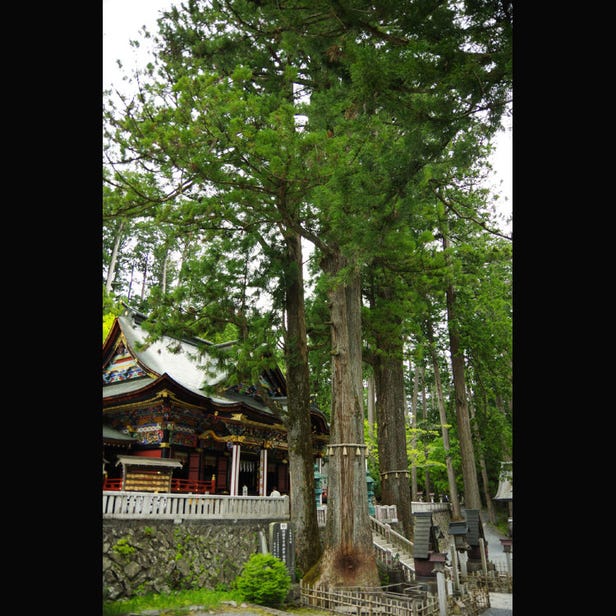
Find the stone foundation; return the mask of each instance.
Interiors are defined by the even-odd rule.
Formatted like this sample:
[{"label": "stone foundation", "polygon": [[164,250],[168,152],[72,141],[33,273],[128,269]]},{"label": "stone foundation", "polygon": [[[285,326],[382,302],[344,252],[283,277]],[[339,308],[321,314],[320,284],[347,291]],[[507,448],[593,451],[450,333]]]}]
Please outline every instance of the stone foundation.
[{"label": "stone foundation", "polygon": [[268,522],[244,520],[198,521],[185,521],[175,524],[173,520],[103,520],[103,600],[117,600],[152,593],[167,593],[174,590],[226,587],[239,575],[244,564],[252,554],[259,551],[260,530],[268,537]]}]

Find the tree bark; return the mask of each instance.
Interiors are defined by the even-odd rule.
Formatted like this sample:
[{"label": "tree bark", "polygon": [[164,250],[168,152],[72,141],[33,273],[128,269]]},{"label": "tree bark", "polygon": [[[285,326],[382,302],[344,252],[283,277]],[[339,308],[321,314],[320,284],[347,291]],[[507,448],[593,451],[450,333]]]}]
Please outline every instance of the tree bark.
[{"label": "tree bark", "polygon": [[447,420],[441,381],[438,359],[434,345],[434,340],[432,322],[427,322],[427,334],[434,373],[436,391],[443,443],[443,447],[445,452],[450,502],[452,509],[452,520],[461,520],[462,518],[455,476],[452,459],[450,451],[449,432],[447,425]]},{"label": "tree bark", "polygon": [[[428,418],[427,401],[426,384],[425,379],[422,378],[422,421],[423,419],[424,430],[428,430]],[[426,502],[430,502],[430,494],[432,491],[429,466],[428,468],[427,464],[424,468],[424,497]],[[428,461],[429,457],[428,445],[429,437],[423,432],[422,439],[423,451],[426,461]]]},{"label": "tree bark", "polygon": [[330,303],[332,355],[332,399],[330,443],[328,447],[328,507],[324,541],[324,551],[320,561],[303,579],[307,584],[328,588],[353,585],[366,586],[379,586],[380,582],[377,569],[369,518],[366,476],[366,449],[363,432],[362,352],[361,343],[361,289],[359,272],[355,271],[346,275],[344,281],[338,280],[347,264],[340,252],[331,252],[322,260],[322,267],[334,281],[328,293]]},{"label": "tree bark", "polygon": [[[461,460],[464,488],[464,495],[466,508],[473,509],[481,509],[481,500],[479,490],[476,465],[466,393],[464,357],[462,353],[459,335],[457,331],[455,308],[455,290],[453,284],[448,284],[446,291],[447,320],[452,368],[452,374],[454,389],[458,437],[460,445]],[[449,247],[448,235],[443,233],[443,247],[446,255]]]},{"label": "tree bark", "polygon": [[368,428],[370,436],[373,436],[374,431],[375,419],[375,391],[374,374],[371,374],[368,378],[367,408],[367,414]]},{"label": "tree bark", "polygon": [[322,552],[316,509],[314,475],[314,455],[310,414],[310,393],[304,296],[302,251],[300,235],[287,235],[287,245],[288,267],[286,274],[286,311],[287,321],[285,347],[285,354],[287,377],[288,414],[286,420],[289,457],[291,519],[294,527],[296,559],[297,566],[301,573],[309,570],[318,560]]},{"label": "tree bark", "polygon": [[[476,421],[472,421],[471,427],[475,443],[478,445],[480,453],[479,452],[478,460],[482,482],[484,495],[488,516],[488,520],[493,523],[496,523],[496,518],[494,506],[489,490],[489,484],[486,461],[482,451],[483,449],[481,445],[482,441],[481,435]],[[475,416],[475,411],[470,392],[468,392],[467,397],[469,405],[471,420],[474,420]]]},{"label": "tree bark", "polygon": [[[411,407],[412,407],[411,424],[412,433],[411,442],[411,448],[412,452],[411,461],[411,501],[418,501],[417,472],[417,465],[416,461],[417,457],[415,452],[417,449],[417,425],[418,405],[419,367],[416,366],[414,374],[412,398]],[[409,361],[409,368],[412,372],[412,367]]]},{"label": "tree bark", "polygon": [[106,278],[106,291],[110,294],[112,293],[113,283],[115,279],[117,266],[118,255],[124,230],[124,223],[122,220],[115,235],[114,243]]},{"label": "tree bark", "polygon": [[[409,480],[409,465],[406,447],[406,398],[404,388],[404,376],[402,350],[402,338],[395,340],[382,340],[377,334],[377,347],[381,352],[375,355],[374,365],[377,421],[377,432],[381,481],[381,495],[382,503],[388,505],[396,505],[398,517],[403,535],[412,541],[413,531],[411,504],[411,494]],[[392,348],[394,344],[398,345],[396,349]]]}]

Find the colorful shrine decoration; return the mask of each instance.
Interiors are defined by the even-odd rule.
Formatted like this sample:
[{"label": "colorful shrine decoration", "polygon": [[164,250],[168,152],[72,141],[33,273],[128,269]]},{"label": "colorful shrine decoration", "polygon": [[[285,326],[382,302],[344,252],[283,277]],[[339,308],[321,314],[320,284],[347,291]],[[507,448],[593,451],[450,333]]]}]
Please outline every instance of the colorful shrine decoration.
[{"label": "colorful shrine decoration", "polygon": [[[282,494],[289,493],[288,450],[286,429],[281,418],[286,406],[286,381],[279,368],[266,370],[255,385],[225,385],[227,375],[217,367],[213,354],[223,346],[232,352],[232,344],[216,345],[200,338],[180,339],[165,336],[155,342],[148,342],[148,334],[142,324],[148,317],[126,305],[124,314],[116,318],[103,346],[103,489],[127,489],[126,456],[175,461],[164,466],[167,477],[149,491],[193,491],[235,495],[267,495],[274,485]],[[315,460],[325,455],[329,437],[329,428],[325,415],[313,406],[311,414],[313,448]],[[151,474],[151,467],[134,471],[141,476]],[[130,484],[148,487],[147,480]]]}]

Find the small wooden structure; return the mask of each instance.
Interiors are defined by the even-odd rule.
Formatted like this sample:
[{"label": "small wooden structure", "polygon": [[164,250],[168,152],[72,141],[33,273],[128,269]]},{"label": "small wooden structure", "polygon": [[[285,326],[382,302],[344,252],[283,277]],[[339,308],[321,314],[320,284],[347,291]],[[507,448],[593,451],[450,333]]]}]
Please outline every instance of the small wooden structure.
[{"label": "small wooden structure", "polygon": [[432,513],[428,511],[413,512],[414,520],[414,541],[413,554],[415,569],[416,579],[431,579],[436,577],[434,566],[436,555],[439,554],[438,541],[436,534],[436,529],[433,525]]},{"label": "small wooden structure", "polygon": [[483,542],[486,560],[488,559],[488,543],[485,537],[479,509],[464,509],[463,511],[467,525],[467,531],[466,540],[469,546],[470,546],[467,553],[468,557],[467,566],[468,572],[482,569],[482,561],[480,543],[480,538]]},{"label": "small wooden structure", "polygon": [[147,457],[118,455],[116,465],[122,465],[122,488],[124,491],[147,492],[171,492],[172,474],[174,469],[182,467],[182,462],[176,459],[153,458]]},{"label": "small wooden structure", "polygon": [[513,463],[510,461],[502,461],[499,477],[499,483],[496,494],[493,498],[494,501],[503,502],[507,503],[508,507],[508,524],[509,536],[512,537],[513,533]]}]

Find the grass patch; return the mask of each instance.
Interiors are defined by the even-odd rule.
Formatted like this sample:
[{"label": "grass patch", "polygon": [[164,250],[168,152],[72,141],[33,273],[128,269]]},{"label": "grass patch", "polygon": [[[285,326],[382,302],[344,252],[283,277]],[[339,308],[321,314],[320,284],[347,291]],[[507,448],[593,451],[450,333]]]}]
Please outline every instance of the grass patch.
[{"label": "grass patch", "polygon": [[103,616],[124,616],[150,610],[165,610],[165,616],[178,616],[186,613],[187,609],[192,606],[198,606],[206,610],[219,608],[226,601],[235,601],[240,605],[244,600],[243,596],[236,590],[227,591],[209,590],[197,590],[176,591],[166,594],[150,594],[117,601],[103,601]]}]

